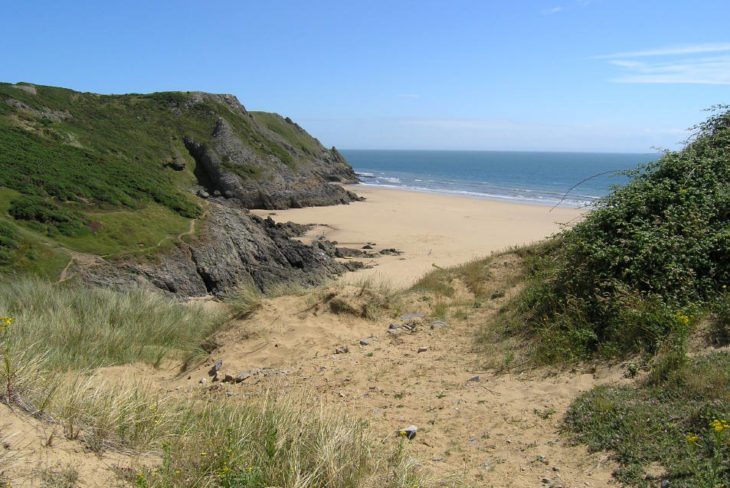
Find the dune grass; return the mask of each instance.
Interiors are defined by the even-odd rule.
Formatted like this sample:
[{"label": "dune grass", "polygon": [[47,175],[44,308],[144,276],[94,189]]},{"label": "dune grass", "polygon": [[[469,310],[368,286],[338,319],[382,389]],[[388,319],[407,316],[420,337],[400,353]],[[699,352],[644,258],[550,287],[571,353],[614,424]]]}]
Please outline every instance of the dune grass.
[{"label": "dune grass", "polygon": [[[185,359],[202,351],[199,344],[231,315],[220,316],[143,290],[118,291],[57,285],[34,279],[0,283],[0,317],[13,317],[0,323],[0,402],[29,413],[42,421],[58,425],[66,438],[76,440],[96,454],[114,448],[135,455],[147,452],[145,464],[134,464],[117,469],[121,484],[152,487],[182,486],[265,487],[410,487],[425,486],[417,467],[400,445],[386,446],[372,436],[366,423],[309,397],[279,393],[243,402],[209,395],[176,396],[131,379],[113,381],[95,372],[94,368],[142,361],[156,366],[165,358]],[[246,292],[239,295],[247,310],[261,299]]]},{"label": "dune grass", "polygon": [[198,306],[184,304],[143,289],[120,291],[53,284],[39,279],[24,278],[0,282],[0,313],[14,317],[16,321],[9,339],[13,348],[30,351],[39,356],[43,356],[48,367],[58,370],[93,368],[141,361],[157,366],[164,358],[183,359],[204,353],[199,345],[224,322],[225,317],[205,312]]}]

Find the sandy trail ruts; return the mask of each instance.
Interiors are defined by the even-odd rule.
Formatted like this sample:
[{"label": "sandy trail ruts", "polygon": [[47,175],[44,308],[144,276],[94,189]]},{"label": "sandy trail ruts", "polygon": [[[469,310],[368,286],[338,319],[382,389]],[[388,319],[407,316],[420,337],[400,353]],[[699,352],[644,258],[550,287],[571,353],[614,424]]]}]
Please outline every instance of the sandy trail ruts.
[{"label": "sandy trail ruts", "polygon": [[[577,395],[599,384],[627,382],[620,367],[601,367],[572,371],[540,370],[500,373],[486,369],[484,353],[475,349],[474,333],[508,299],[508,295],[488,302],[481,309],[468,310],[468,318],[448,318],[448,328],[432,330],[428,318],[413,332],[393,336],[386,331],[393,319],[386,316],[373,320],[333,314],[324,306],[312,306],[313,296],[288,296],[267,301],[251,319],[240,321],[217,337],[221,347],[212,353],[208,361],[184,376],[155,372],[149,367],[136,367],[135,376],[150,374],[161,388],[181,394],[195,393],[242,401],[274,390],[280,394],[308,395],[313,405],[319,402],[340,407],[368,421],[370,428],[387,444],[400,442],[394,432],[414,423],[420,430],[408,447],[426,471],[447,485],[460,480],[468,486],[521,487],[541,486],[596,487],[611,485],[615,463],[604,453],[591,454],[582,446],[574,446],[558,432],[565,412]],[[212,383],[207,373],[212,362],[223,359],[223,372],[235,375],[242,371],[268,367],[267,374],[255,374],[240,384]],[[402,311],[428,313],[429,307],[414,294],[402,304]],[[130,375],[129,366],[107,370],[104,374],[115,378]],[[348,345],[349,354],[334,354],[336,346]],[[357,294],[357,289],[340,290],[343,294]],[[362,338],[368,339],[369,345],[359,345]]]}]

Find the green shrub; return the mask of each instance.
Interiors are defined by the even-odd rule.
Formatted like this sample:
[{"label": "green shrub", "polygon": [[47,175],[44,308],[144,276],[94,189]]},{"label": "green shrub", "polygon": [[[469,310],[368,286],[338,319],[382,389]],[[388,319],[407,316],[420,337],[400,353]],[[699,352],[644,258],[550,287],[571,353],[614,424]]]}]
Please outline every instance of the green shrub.
[{"label": "green shrub", "polygon": [[611,450],[621,466],[615,474],[619,480],[632,485],[649,486],[646,471],[652,463],[659,463],[665,471],[663,479],[670,480],[671,486],[713,488],[730,484],[730,428],[723,428],[730,419],[730,354],[724,352],[696,358],[674,366],[669,374],[654,377],[660,380],[645,382],[638,387],[597,387],[581,396],[571,405],[565,420],[565,428],[573,434],[576,440],[586,444],[591,450]]},{"label": "green shrub", "polygon": [[730,292],[726,291],[715,303],[713,307],[714,317],[711,327],[711,339],[716,346],[724,346],[730,343]]},{"label": "green shrub", "polygon": [[612,355],[642,350],[655,351],[672,328],[674,314],[691,306],[699,307],[718,299],[724,285],[730,281],[730,112],[722,111],[700,126],[696,138],[681,151],[665,153],[659,160],[633,172],[631,182],[602,199],[586,219],[558,236],[542,257],[530,259],[528,284],[511,308],[541,341],[538,350],[545,360],[552,361],[557,357],[581,358],[600,353]]},{"label": "green shrub", "polygon": [[12,261],[13,252],[18,246],[16,231],[8,224],[6,222],[0,221],[0,265],[10,264]]},{"label": "green shrub", "polygon": [[48,233],[52,234],[56,232],[68,236],[78,236],[90,232],[84,217],[81,213],[71,209],[62,207],[56,203],[42,197],[30,196],[23,196],[12,201],[9,210],[10,215],[17,220],[25,220],[41,224],[45,227]]}]

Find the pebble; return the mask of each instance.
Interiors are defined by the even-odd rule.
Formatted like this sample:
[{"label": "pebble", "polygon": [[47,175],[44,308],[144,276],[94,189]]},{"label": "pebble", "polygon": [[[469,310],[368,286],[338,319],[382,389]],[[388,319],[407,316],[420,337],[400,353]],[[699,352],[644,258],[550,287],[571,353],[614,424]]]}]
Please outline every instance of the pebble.
[{"label": "pebble", "polygon": [[422,347],[424,346],[417,348],[417,352],[420,353],[426,352],[428,351],[428,347]]},{"label": "pebble", "polygon": [[479,375],[475,375],[467,380],[469,382],[478,382],[480,381],[480,377]]},{"label": "pebble", "polygon": [[245,372],[240,372],[234,379],[236,383],[239,383],[244,381],[250,377],[251,377],[251,373],[247,371],[243,371]]},{"label": "pebble", "polygon": [[207,382],[206,378],[202,378],[199,380],[199,384],[205,384]]},{"label": "pebble", "polygon": [[212,377],[216,375],[221,368],[223,363],[222,359],[218,359],[212,367],[208,372],[208,375]]},{"label": "pebble", "polygon": [[416,435],[418,429],[415,425],[411,425],[407,427],[398,431],[398,435],[404,437],[405,437],[410,440],[412,440]]},{"label": "pebble", "polygon": [[335,349],[335,354],[342,354],[347,353],[349,352],[349,348],[346,346],[340,346]]},{"label": "pebble", "polygon": [[366,346],[370,344],[370,340],[368,339],[361,339],[359,342],[361,346]]}]

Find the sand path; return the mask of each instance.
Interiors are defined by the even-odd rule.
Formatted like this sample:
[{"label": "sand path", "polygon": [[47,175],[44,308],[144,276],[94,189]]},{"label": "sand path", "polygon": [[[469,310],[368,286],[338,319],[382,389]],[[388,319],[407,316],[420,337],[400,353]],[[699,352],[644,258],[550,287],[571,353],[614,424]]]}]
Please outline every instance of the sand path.
[{"label": "sand path", "polygon": [[[199,392],[240,402],[275,390],[282,394],[309,395],[310,401],[343,408],[366,420],[385,444],[397,443],[396,430],[413,424],[420,428],[415,439],[409,442],[409,451],[442,485],[512,487],[598,487],[612,485],[611,473],[616,467],[605,453],[591,454],[582,446],[574,446],[558,432],[566,410],[577,395],[599,384],[625,382],[622,368],[601,366],[563,372],[548,369],[498,373],[485,367],[488,358],[475,348],[475,335],[481,326],[516,290],[512,290],[457,319],[452,313],[445,328],[432,330],[427,314],[415,331],[393,335],[388,332],[389,324],[398,320],[386,314],[372,321],[330,311],[326,305],[326,292],[313,296],[283,297],[265,301],[261,309],[248,320],[241,321],[218,336],[219,347],[206,362],[183,377],[160,378],[160,386],[172,392]],[[233,374],[264,368],[241,383],[212,383],[207,371],[214,361],[223,359],[223,372]],[[416,293],[397,305],[397,315],[407,312],[428,314],[430,308]],[[495,263],[496,280],[510,271],[512,262]],[[357,300],[357,288],[339,287],[336,292]],[[349,353],[335,354],[336,347],[347,346]]]}]

